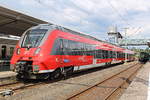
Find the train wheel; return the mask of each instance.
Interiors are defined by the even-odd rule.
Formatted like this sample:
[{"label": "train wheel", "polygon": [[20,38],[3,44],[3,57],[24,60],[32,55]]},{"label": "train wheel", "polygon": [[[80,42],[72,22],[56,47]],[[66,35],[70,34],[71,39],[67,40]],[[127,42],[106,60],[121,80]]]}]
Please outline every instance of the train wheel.
[{"label": "train wheel", "polygon": [[106,62],[105,65],[107,67],[109,67],[111,64],[111,62]]},{"label": "train wheel", "polygon": [[71,75],[73,73],[74,67],[67,67],[67,69],[65,69],[66,71],[67,76]]},{"label": "train wheel", "polygon": [[50,78],[50,79],[54,80],[52,79],[57,79],[61,77],[62,76],[61,71],[61,69],[56,69],[55,71],[51,73]]},{"label": "train wheel", "polygon": [[66,79],[73,73],[74,67],[72,66],[68,67],[64,67],[62,70],[63,79]]},{"label": "train wheel", "polygon": [[123,64],[126,62],[122,61],[120,62]]},{"label": "train wheel", "polygon": [[109,67],[111,64],[111,62],[109,62],[108,65]]},{"label": "train wheel", "polygon": [[16,80],[19,81],[23,81],[23,82],[27,80],[24,76],[23,74],[17,74],[16,76]]}]

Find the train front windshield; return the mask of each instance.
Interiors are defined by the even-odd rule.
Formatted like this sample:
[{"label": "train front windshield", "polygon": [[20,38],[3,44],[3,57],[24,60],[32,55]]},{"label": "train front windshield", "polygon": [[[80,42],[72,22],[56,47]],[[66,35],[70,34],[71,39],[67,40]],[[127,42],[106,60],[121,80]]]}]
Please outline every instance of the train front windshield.
[{"label": "train front windshield", "polygon": [[41,42],[47,31],[46,29],[35,29],[27,31],[23,39],[23,41],[21,47],[30,48],[28,47],[33,48],[39,46]]}]

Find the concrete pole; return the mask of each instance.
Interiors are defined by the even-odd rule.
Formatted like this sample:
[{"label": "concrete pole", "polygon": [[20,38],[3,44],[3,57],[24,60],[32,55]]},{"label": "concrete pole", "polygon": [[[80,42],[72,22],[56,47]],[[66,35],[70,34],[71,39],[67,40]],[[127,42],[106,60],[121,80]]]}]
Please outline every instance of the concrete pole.
[{"label": "concrete pole", "polygon": [[[127,50],[127,29],[130,29],[128,28],[124,28],[125,30],[125,44]],[[127,63],[127,53],[125,53],[125,63]]]}]

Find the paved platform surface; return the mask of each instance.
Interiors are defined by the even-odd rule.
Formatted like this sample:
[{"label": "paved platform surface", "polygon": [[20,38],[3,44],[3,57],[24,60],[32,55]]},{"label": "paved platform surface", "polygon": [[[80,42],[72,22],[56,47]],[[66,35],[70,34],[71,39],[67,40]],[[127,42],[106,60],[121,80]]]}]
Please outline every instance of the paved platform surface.
[{"label": "paved platform surface", "polygon": [[16,73],[11,71],[3,71],[5,72],[0,72],[0,78],[4,78],[17,76],[16,75]]},{"label": "paved platform surface", "polygon": [[131,84],[129,86],[122,96],[121,96],[120,100],[150,100],[150,62],[149,62],[145,64],[138,73]]}]

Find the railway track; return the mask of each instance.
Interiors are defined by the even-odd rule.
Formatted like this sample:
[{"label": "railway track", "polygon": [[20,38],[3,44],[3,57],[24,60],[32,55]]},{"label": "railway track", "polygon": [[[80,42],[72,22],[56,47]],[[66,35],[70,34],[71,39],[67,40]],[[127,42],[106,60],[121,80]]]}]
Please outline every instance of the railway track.
[{"label": "railway track", "polygon": [[[16,83],[17,81],[15,76],[8,76],[8,77],[6,76],[6,77],[2,77],[0,78],[0,87],[3,86],[3,85],[12,84],[12,83]],[[3,76],[3,74],[1,76]],[[5,76],[5,75],[4,75]]]},{"label": "railway track", "polygon": [[79,91],[81,92],[75,94],[75,95],[70,96],[70,97],[66,99],[69,100],[114,100],[119,99],[119,98],[124,90],[126,89],[131,82],[134,77],[139,69],[144,65],[142,64],[136,63],[138,64],[133,65],[126,69],[106,79],[99,83],[89,87],[83,91]]},{"label": "railway track", "polygon": [[[4,96],[8,95],[12,95],[12,94],[22,90],[23,89],[29,88],[30,87],[34,87],[34,86],[47,84],[59,81],[61,79],[58,79],[54,80],[47,80],[36,82],[37,81],[33,82],[32,81],[30,82],[25,83],[27,82],[21,82],[17,81],[9,83],[1,84],[0,85],[0,95]],[[85,70],[81,72],[82,71],[78,72],[72,73],[74,74],[69,77],[75,77],[89,73],[101,70],[101,69],[105,69],[105,67],[102,67],[98,68],[94,68],[90,70]],[[114,64],[110,66],[107,68],[111,67],[113,67],[119,64]]]},{"label": "railway track", "polygon": [[[110,84],[107,85],[106,87],[106,85],[105,82],[109,81],[111,79],[114,80],[113,83],[115,83],[116,84],[116,82],[115,81],[116,81],[116,79],[113,79],[115,76],[118,76],[119,77],[118,75],[120,75],[121,73],[125,72],[131,69],[136,69],[136,72],[143,65],[135,64],[139,66],[138,68],[137,67],[135,67],[135,65],[134,65],[116,74],[117,74],[93,86],[92,86],[86,89],[87,89],[68,98],[68,100],[74,100],[74,99],[84,100],[85,99],[85,100],[88,100],[90,98],[87,96],[88,97],[88,99],[87,98],[85,98],[86,96],[85,95],[89,95],[90,94],[91,96],[90,96],[92,100],[94,99],[93,97],[94,97],[94,94],[96,94],[96,96],[98,96],[99,97],[100,96],[101,98],[104,97],[104,99],[101,100],[104,100],[104,99],[109,99],[109,98],[112,98],[112,96],[114,96],[115,93],[116,93],[116,91],[118,91],[120,89],[123,89],[119,87],[123,86],[123,85],[118,85],[116,86],[114,85],[114,86],[110,86]],[[23,82],[15,82],[16,83],[4,84],[4,85],[0,85],[0,93],[2,96],[11,95],[14,93],[15,94],[19,93],[20,91],[23,91],[24,89],[33,88],[36,87],[37,88],[37,86],[45,85],[45,84],[53,83],[53,82],[56,82],[59,81],[59,79],[58,80],[50,80],[50,81],[40,81],[40,82],[28,82],[28,83],[23,83]],[[128,77],[123,77],[123,76],[120,76],[120,78],[119,79],[124,81],[127,81],[130,82],[130,79],[128,79]],[[105,91],[106,89],[113,89],[113,90],[111,90],[111,93],[110,90],[107,90],[107,93],[105,93],[106,91]],[[101,90],[99,91],[99,89],[102,89],[103,86],[103,91],[105,91],[105,92],[101,92]],[[75,73],[75,77],[76,77],[76,74],[79,75],[80,72],[79,73]],[[109,91],[109,96],[108,95],[107,96],[105,94],[108,94],[108,91]],[[89,71],[85,71],[85,73]],[[95,88],[97,92],[95,92]],[[94,92],[90,92],[90,91],[94,91]],[[95,93],[91,95],[91,93]],[[89,93],[87,94],[87,92]],[[103,93],[103,95],[101,93]],[[83,72],[82,73],[83,74]],[[110,82],[110,83],[112,83]],[[124,84],[122,83],[122,84]],[[3,90],[1,91],[1,90]],[[99,94],[97,95],[97,94]],[[133,71],[133,70],[132,70]],[[134,72],[133,72],[134,73]],[[118,80],[119,81],[119,80]],[[119,84],[119,83],[118,83]],[[98,90],[98,91],[97,90]],[[105,96],[104,96],[105,95]],[[85,96],[85,97],[84,97]],[[99,99],[98,100],[99,100]]]},{"label": "railway track", "polygon": [[24,90],[22,89],[32,88],[33,87],[34,88],[36,86],[45,85],[43,84],[47,84],[51,81],[48,81],[44,82],[46,81],[34,82],[26,82],[28,83],[25,82],[21,82],[17,81],[17,82],[6,84],[0,85],[0,95],[2,96],[13,95],[15,93],[19,93],[17,92]]}]

